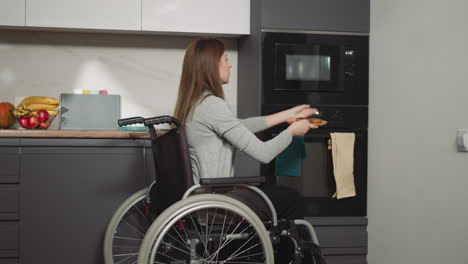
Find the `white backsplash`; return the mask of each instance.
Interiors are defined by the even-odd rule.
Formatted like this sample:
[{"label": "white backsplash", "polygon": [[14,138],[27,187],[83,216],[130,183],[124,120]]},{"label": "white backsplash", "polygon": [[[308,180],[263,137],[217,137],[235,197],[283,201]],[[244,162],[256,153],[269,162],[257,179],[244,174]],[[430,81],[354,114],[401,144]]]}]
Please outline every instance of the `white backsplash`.
[{"label": "white backsplash", "polygon": [[[128,117],[136,115],[146,117],[169,114],[173,113],[175,104],[185,48],[194,37],[116,34],[75,33],[0,30],[0,101],[8,101],[14,103],[17,96],[41,95],[59,98],[61,93],[72,93],[76,89],[106,90],[111,94],[121,94],[121,117]],[[236,111],[237,99],[237,39],[222,39],[226,46],[229,59],[233,66],[231,70],[231,80],[229,84],[224,86],[227,101],[232,105],[234,111]]]}]

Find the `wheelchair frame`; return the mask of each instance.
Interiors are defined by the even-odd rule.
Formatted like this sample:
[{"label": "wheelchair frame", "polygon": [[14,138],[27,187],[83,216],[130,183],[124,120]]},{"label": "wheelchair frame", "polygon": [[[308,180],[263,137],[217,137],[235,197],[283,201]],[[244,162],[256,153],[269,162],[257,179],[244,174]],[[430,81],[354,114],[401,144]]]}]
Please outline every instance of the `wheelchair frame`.
[{"label": "wheelchair frame", "polygon": [[[146,256],[147,252],[152,252],[150,258],[154,257],[155,251],[150,247],[157,247],[157,241],[147,241],[153,239],[159,239],[157,232],[161,227],[152,227],[167,220],[159,218],[168,210],[175,210],[173,207],[178,204],[185,204],[189,199],[198,200],[200,194],[193,195],[193,193],[203,187],[209,187],[214,188],[221,187],[244,188],[254,192],[263,200],[268,207],[271,213],[271,228],[267,230],[257,226],[256,229],[265,231],[271,240],[270,243],[275,244],[279,242],[279,237],[284,236],[290,238],[294,245],[294,250],[293,263],[297,264],[302,263],[303,252],[312,246],[310,244],[317,246],[319,243],[314,228],[310,223],[304,220],[294,220],[290,221],[282,220],[278,221],[276,211],[270,199],[258,188],[249,184],[257,184],[261,183],[263,178],[259,177],[245,177],[235,180],[233,178],[225,179],[202,179],[199,184],[194,185],[191,178],[184,184],[188,187],[180,198],[174,203],[165,205],[161,208],[158,216],[149,226],[140,247],[138,255],[138,264],[148,264]],[[113,249],[115,236],[117,233],[117,229],[122,222],[126,214],[129,214],[133,206],[142,202],[146,205],[152,202],[152,193],[158,193],[157,178],[147,189],[141,190],[133,195],[123,203],[113,216],[107,229],[104,242],[104,255],[106,264],[115,264],[123,262],[134,254],[125,253],[118,256],[126,258],[118,262],[114,262]],[[156,144],[158,137],[154,125],[166,123],[176,125],[176,130],[182,140],[185,140],[185,132],[182,125],[174,118],[170,116],[161,116],[145,119],[141,117],[136,117],[118,120],[119,126],[123,126],[138,123],[144,123],[149,129],[154,155],[157,174],[163,169],[158,166],[157,157],[157,148]],[[237,208],[243,207],[241,214],[245,214],[244,217],[250,218],[252,222],[258,221],[262,222],[250,208],[241,201],[225,196],[228,203],[236,204]],[[312,241],[300,241],[297,233],[290,230],[295,230],[297,226],[303,226],[307,231]],[[191,260],[190,264],[207,263],[216,263],[201,258],[197,260]],[[180,174],[187,174],[188,168],[182,168]],[[274,263],[268,255],[266,264],[272,264]],[[183,152],[186,142],[184,141],[179,149]],[[217,194],[213,196],[207,195],[201,197],[215,197],[219,199]],[[185,149],[186,153],[180,153],[187,156],[189,150]],[[181,164],[187,167],[187,161]],[[148,218],[148,208],[146,207],[146,215]],[[258,234],[264,239],[265,234]],[[141,214],[141,208],[136,212]],[[190,172],[188,176],[192,177],[190,168]],[[266,245],[267,252],[269,246]],[[225,261],[220,263],[230,263]],[[251,216],[252,213],[257,217]],[[197,196],[198,198],[190,198]]]}]

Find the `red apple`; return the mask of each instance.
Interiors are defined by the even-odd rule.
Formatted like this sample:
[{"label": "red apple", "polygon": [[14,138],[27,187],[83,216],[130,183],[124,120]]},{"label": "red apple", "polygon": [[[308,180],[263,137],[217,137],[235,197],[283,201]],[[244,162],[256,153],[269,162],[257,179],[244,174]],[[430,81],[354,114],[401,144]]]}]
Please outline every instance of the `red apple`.
[{"label": "red apple", "polygon": [[46,121],[49,117],[49,113],[45,110],[39,110],[38,112],[37,110],[36,116],[39,122],[43,122]]},{"label": "red apple", "polygon": [[34,128],[38,126],[39,124],[39,122],[36,116],[32,115],[34,116],[30,116],[28,119],[28,127],[30,128]]},{"label": "red apple", "polygon": [[18,123],[19,123],[21,127],[26,128],[28,127],[28,118],[26,117],[19,117],[18,119]]},{"label": "red apple", "polygon": [[45,121],[39,123],[39,128],[43,128],[44,129],[49,127],[51,119],[50,121],[50,119],[46,119]]}]

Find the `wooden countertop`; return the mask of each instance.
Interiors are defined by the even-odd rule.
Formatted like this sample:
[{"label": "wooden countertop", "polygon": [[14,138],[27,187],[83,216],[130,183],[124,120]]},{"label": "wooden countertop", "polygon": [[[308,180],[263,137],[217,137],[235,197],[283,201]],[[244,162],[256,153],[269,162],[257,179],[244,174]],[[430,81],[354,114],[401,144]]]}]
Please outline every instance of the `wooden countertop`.
[{"label": "wooden countertop", "polygon": [[0,138],[104,138],[108,139],[112,138],[121,139],[149,139],[149,132],[122,131],[103,131],[81,130],[50,130],[28,129],[0,129]]}]

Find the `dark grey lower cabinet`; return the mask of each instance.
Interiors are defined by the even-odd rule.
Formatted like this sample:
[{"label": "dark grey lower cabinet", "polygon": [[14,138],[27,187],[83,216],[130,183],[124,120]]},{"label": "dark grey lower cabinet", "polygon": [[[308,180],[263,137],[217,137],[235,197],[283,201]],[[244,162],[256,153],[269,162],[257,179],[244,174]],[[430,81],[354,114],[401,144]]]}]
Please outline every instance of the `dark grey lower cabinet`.
[{"label": "dark grey lower cabinet", "polygon": [[4,258],[5,259],[1,258],[0,259],[0,264],[19,264],[19,260],[18,259]]},{"label": "dark grey lower cabinet", "polygon": [[19,249],[19,184],[19,160],[20,154],[19,143],[19,139],[7,138],[0,138],[0,264],[5,264],[18,263]]},{"label": "dark grey lower cabinet", "polygon": [[138,190],[146,186],[145,171],[145,152],[142,146],[122,145],[120,140],[103,143],[95,142],[94,146],[83,139],[83,142],[75,142],[68,147],[66,142],[59,146],[24,146],[21,151],[20,166],[21,170],[20,197],[21,216],[20,221],[20,263],[25,264],[46,263],[53,264],[57,263],[78,264],[103,264],[103,238],[108,223],[113,213],[124,200]]},{"label": "dark grey lower cabinet", "polygon": [[13,258],[18,257],[18,253],[19,243],[18,239],[19,227],[18,222],[14,221],[0,221],[0,258]]},{"label": "dark grey lower cabinet", "polygon": [[367,217],[313,217],[311,218],[306,218],[314,227],[323,253],[328,264],[366,264],[367,262],[366,258],[368,245],[367,222]]},{"label": "dark grey lower cabinet", "polygon": [[[0,264],[35,264],[39,263],[56,264],[103,264],[103,238],[108,223],[113,213],[124,200],[135,192],[147,186],[153,181],[155,175],[152,151],[148,140],[135,140],[39,139],[0,139],[0,164],[4,169],[0,174]],[[367,217],[319,217],[317,218],[306,218],[315,228],[324,254],[329,264],[366,264],[367,246]]]}]

